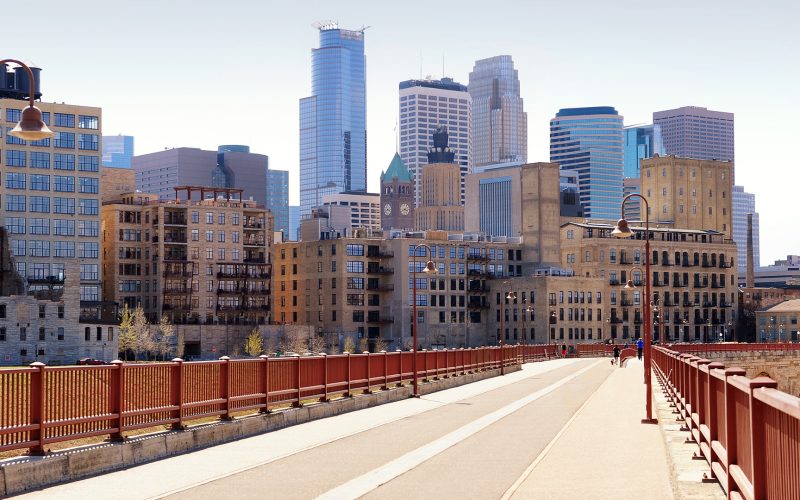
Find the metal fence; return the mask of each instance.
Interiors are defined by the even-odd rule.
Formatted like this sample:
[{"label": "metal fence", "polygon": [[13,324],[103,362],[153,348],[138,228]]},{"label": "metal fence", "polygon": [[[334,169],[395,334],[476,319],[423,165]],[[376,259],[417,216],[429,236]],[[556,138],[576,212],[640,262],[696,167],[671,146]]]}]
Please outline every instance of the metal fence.
[{"label": "metal fence", "polygon": [[[233,413],[251,411],[267,412],[279,405],[299,405],[312,400],[326,401],[333,395],[349,396],[358,391],[369,392],[371,388],[397,386],[412,381],[413,352],[399,352],[257,358],[241,360],[220,359],[215,361],[152,363],[141,364],[116,361],[109,365],[50,367],[35,363],[27,368],[0,370],[0,451],[28,448],[32,454],[41,454],[47,444],[98,436],[121,439],[126,431],[165,425],[181,429],[189,421],[210,417],[231,418]],[[452,350],[422,351],[417,352],[417,374],[420,379],[449,377],[549,358],[555,347],[544,345],[526,345]]]},{"label": "metal fence", "polygon": [[[726,368],[723,364],[661,347],[654,347],[653,352],[654,368],[671,400],[675,404],[678,417],[699,447],[698,456],[702,456],[710,465],[710,475],[719,481],[729,498],[761,499],[770,498],[800,498],[800,399],[776,389],[777,383],[768,377],[747,378],[743,369]],[[776,344],[745,344],[739,348],[751,350]]]}]

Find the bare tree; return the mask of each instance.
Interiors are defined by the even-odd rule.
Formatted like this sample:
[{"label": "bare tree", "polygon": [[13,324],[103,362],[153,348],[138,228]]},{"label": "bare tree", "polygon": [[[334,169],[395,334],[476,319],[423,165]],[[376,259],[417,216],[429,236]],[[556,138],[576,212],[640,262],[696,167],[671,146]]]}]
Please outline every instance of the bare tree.
[{"label": "bare tree", "polygon": [[262,336],[257,327],[254,327],[250,332],[246,340],[244,349],[247,354],[253,357],[259,356],[264,350],[263,344],[263,340]]},{"label": "bare tree", "polygon": [[134,351],[136,355],[141,352],[145,353],[145,357],[147,357],[147,353],[154,350],[153,336],[150,327],[150,325],[141,306],[137,306],[132,313],[131,326],[131,330],[135,340],[135,346]]},{"label": "bare tree", "polygon": [[154,340],[156,351],[161,355],[162,359],[166,359],[167,355],[172,351],[173,344],[176,344],[176,340],[175,327],[166,316],[162,316],[157,327],[156,337]]},{"label": "bare tree", "polygon": [[308,343],[304,335],[296,328],[292,328],[291,330],[285,331],[279,343],[279,347],[282,352],[292,352],[302,354],[308,350]]},{"label": "bare tree", "polygon": [[344,345],[343,350],[345,352],[351,353],[355,353],[356,346],[352,336],[348,335],[345,339],[344,341]]},{"label": "bare tree", "polygon": [[324,351],[325,347],[325,339],[322,335],[318,335],[312,334],[308,341],[309,351],[315,354],[319,353]]},{"label": "bare tree", "polygon": [[385,351],[388,349],[388,344],[382,337],[378,337],[374,339],[374,352],[378,352]]},{"label": "bare tree", "polygon": [[185,344],[184,346],[185,339],[185,335],[182,330],[177,333],[176,337],[177,339],[176,343],[175,356],[182,359],[184,358],[185,350]]},{"label": "bare tree", "polygon": [[369,342],[367,337],[363,337],[359,339],[358,348],[358,352],[361,353],[369,350]]},{"label": "bare tree", "polygon": [[121,320],[119,327],[118,344],[118,350],[123,353],[126,361],[128,360],[128,351],[136,351],[136,337],[132,327],[133,325],[132,314],[126,303],[122,309]]}]

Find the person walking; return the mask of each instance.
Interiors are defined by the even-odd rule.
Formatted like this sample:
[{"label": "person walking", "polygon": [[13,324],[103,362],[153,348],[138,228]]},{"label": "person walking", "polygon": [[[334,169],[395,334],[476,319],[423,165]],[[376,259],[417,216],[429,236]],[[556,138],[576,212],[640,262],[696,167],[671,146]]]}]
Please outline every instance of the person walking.
[{"label": "person walking", "polygon": [[567,353],[567,349],[566,344],[562,344],[562,358],[566,358]]},{"label": "person walking", "polygon": [[612,365],[619,365],[620,351],[620,349],[618,345],[614,345],[613,352]]},{"label": "person walking", "polygon": [[641,337],[639,337],[636,343],[637,347],[637,358],[642,361],[643,353],[644,341],[643,341]]}]

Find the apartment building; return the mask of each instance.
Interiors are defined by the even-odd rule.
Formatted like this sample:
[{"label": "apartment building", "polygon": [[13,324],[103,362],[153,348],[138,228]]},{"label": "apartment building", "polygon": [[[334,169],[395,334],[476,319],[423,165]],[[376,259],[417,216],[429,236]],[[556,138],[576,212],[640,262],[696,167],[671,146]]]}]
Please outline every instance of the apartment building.
[{"label": "apartment building", "polygon": [[242,189],[191,187],[177,187],[174,200],[160,200],[158,194],[130,193],[104,205],[102,218],[104,265],[103,275],[105,299],[130,307],[141,305],[152,321],[157,321],[163,313],[175,324],[226,324],[257,325],[270,323],[270,254],[274,225],[271,212],[251,201],[242,200]]},{"label": "apartment building", "polygon": [[[378,232],[348,238],[325,233],[326,239],[278,244],[274,248],[273,265],[274,322],[317,325],[318,334],[341,341],[347,336],[370,339],[372,345],[380,337],[393,349],[411,347],[413,299],[417,303],[418,337],[422,347],[458,347],[484,345],[487,341],[486,325],[490,312],[488,280],[521,275],[523,259],[521,239],[501,238],[487,240],[477,235],[458,234],[435,231],[406,233],[395,231],[382,235]],[[427,260],[432,260],[437,270],[435,274],[422,273]],[[417,294],[412,298],[415,277]]]},{"label": "apartment building", "polygon": [[[737,256],[735,243],[719,231],[657,227],[651,229],[650,244],[651,284],[652,302],[663,310],[663,329],[657,325],[653,328],[653,339],[657,341],[718,341],[721,333],[726,340],[732,338],[736,317],[734,306],[737,302]],[[614,341],[630,341],[642,335],[645,284],[644,227],[631,227],[634,235],[627,239],[617,239],[610,234],[614,226],[609,224],[569,222],[561,226],[561,250],[562,266],[574,270],[576,276],[605,279],[610,287],[604,315],[610,330],[606,337]],[[632,289],[623,288],[630,279],[636,288]]]}]

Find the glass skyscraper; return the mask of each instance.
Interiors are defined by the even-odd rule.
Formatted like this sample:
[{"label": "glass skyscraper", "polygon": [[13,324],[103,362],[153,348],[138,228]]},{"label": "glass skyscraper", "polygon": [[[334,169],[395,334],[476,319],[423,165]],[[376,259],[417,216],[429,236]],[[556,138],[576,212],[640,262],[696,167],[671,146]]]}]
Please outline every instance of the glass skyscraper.
[{"label": "glass skyscraper", "polygon": [[523,108],[523,100],[520,96],[520,84],[517,71],[514,67],[512,58],[507,54],[477,61],[469,76],[468,91],[472,98],[472,154],[471,163],[474,167],[513,161],[527,162],[527,116]]},{"label": "glass skyscraper", "polygon": [[267,175],[267,190],[265,207],[273,212],[275,224],[275,231],[282,231],[284,235],[284,240],[289,240],[289,175],[288,171],[276,170],[268,170]]},{"label": "glass skyscraper", "polygon": [[743,186],[734,185],[732,199],[732,218],[733,238],[737,246],[738,268],[739,273],[742,277],[746,274],[747,258],[747,214],[753,214],[753,261],[756,268],[760,266],[760,246],[759,215],[755,209],[755,194],[745,192]]},{"label": "glass skyscraper", "polygon": [[624,128],[624,178],[636,178],[640,177],[640,160],[653,157],[656,154],[662,156],[666,154],[662,139],[661,126],[657,124],[649,125],[637,125]]},{"label": "glass skyscraper", "polygon": [[550,122],[550,162],[559,163],[561,169],[577,171],[580,201],[586,218],[614,220],[619,219],[623,190],[623,119],[613,107],[562,108]]},{"label": "glass skyscraper", "polygon": [[300,198],[301,216],[309,214],[313,207],[321,205],[323,196],[348,191],[366,191],[366,93],[364,39],[364,30],[353,31],[341,29],[334,24],[319,25],[320,47],[312,50],[312,96],[300,100]]},{"label": "glass skyscraper", "polygon": [[131,168],[131,162],[134,155],[134,136],[117,135],[115,136],[103,136],[102,141],[102,164],[104,167],[127,168]]}]

